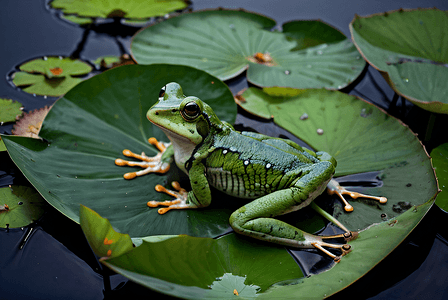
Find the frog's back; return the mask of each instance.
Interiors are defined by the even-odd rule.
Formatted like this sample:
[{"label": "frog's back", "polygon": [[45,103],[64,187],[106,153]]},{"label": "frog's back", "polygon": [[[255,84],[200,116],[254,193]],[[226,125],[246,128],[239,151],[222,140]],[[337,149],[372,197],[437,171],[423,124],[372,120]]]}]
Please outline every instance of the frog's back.
[{"label": "frog's back", "polygon": [[304,151],[300,151],[301,147],[292,147],[282,139],[277,139],[254,133],[232,131],[228,134],[215,137],[213,143],[213,150],[207,158],[206,164],[207,170],[207,177],[210,184],[216,188],[230,195],[242,198],[256,198],[271,193],[271,192],[291,186],[297,178],[297,175],[290,175],[293,171],[310,165],[318,161],[315,157]]}]

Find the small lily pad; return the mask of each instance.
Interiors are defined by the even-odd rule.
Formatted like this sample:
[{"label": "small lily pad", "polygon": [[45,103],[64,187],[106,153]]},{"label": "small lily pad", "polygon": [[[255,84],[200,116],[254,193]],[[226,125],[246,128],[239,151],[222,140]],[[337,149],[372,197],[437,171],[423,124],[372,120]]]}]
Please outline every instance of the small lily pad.
[{"label": "small lily pad", "polygon": [[189,1],[181,0],[166,0],[162,1],[156,0],[130,0],[126,1],[118,0],[79,0],[75,1],[67,0],[53,0],[50,4],[52,8],[61,9],[66,19],[82,25],[92,22],[94,18],[100,18],[104,19],[109,18],[125,18],[131,20],[138,21],[147,20],[152,17],[165,15],[176,10],[184,9],[189,5]]},{"label": "small lily pad", "polygon": [[448,143],[441,145],[431,151],[431,155],[434,167],[438,180],[439,186],[442,192],[438,196],[435,203],[444,210],[448,212]]},{"label": "small lily pad", "polygon": [[136,34],[133,39],[131,50],[136,61],[141,64],[172,63],[191,66],[208,72],[224,80],[232,78],[247,70],[247,80],[258,86],[280,86],[284,87],[341,89],[357,78],[365,65],[354,45],[335,29],[320,21],[295,21],[285,24],[284,32],[270,31],[276,24],[273,20],[264,16],[239,10],[222,10],[212,11],[208,10],[185,14],[148,27]]},{"label": "small lily pad", "polygon": [[356,16],[350,24],[350,29],[354,43],[365,59],[374,67],[382,72],[393,89],[399,94],[422,108],[433,112],[448,113],[448,87],[446,83],[448,79],[448,57],[446,49],[448,48],[448,12],[434,9],[399,10],[365,17]]},{"label": "small lily pad", "polygon": [[246,276],[237,276],[230,273],[226,273],[215,281],[214,281],[210,287],[212,291],[208,293],[208,297],[216,299],[226,299],[235,297],[235,296],[244,298],[245,299],[252,299],[257,297],[257,293],[260,289],[260,287],[255,285],[245,285]]},{"label": "small lily pad", "polygon": [[13,185],[9,187],[0,188],[0,227],[5,228],[5,227],[14,228],[26,226],[33,222],[38,220],[42,216],[44,212],[45,201],[35,189],[30,187]]},{"label": "small lily pad", "polygon": [[6,99],[0,98],[0,123],[13,122],[22,114],[22,110],[23,108],[22,104],[16,101],[14,101],[10,99]]},{"label": "small lily pad", "polygon": [[69,58],[55,57],[43,57],[23,64],[18,68],[22,71],[13,73],[13,83],[27,93],[51,96],[59,96],[64,94],[74,86],[83,80],[80,76],[88,74],[93,69],[90,65],[82,61]]}]

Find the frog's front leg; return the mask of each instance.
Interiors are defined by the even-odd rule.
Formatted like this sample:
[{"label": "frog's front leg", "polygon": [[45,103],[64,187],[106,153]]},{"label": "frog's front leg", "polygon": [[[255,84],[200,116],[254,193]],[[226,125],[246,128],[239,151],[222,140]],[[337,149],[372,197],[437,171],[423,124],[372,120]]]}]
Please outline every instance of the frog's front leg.
[{"label": "frog's front leg", "polygon": [[185,189],[181,188],[179,183],[173,181],[172,185],[176,191],[169,190],[160,185],[156,185],[155,189],[159,192],[163,192],[169,195],[176,197],[176,199],[169,201],[151,201],[147,202],[147,206],[151,207],[166,206],[159,209],[157,213],[162,214],[174,209],[193,209],[208,206],[211,202],[211,193],[208,181],[205,175],[205,167],[200,160],[193,161],[189,172],[190,182],[192,189],[189,193]]},{"label": "frog's front leg", "polygon": [[123,155],[141,160],[140,162],[134,161],[127,161],[119,158],[115,160],[115,164],[119,166],[138,166],[144,169],[140,171],[126,173],[122,176],[126,179],[130,179],[150,173],[165,173],[170,169],[170,164],[164,160],[164,157],[170,155],[167,150],[170,144],[158,141],[153,137],[148,139],[148,142],[156,147],[160,151],[155,157],[151,157],[146,156],[143,152],[140,154],[136,154],[127,149],[123,150]]}]

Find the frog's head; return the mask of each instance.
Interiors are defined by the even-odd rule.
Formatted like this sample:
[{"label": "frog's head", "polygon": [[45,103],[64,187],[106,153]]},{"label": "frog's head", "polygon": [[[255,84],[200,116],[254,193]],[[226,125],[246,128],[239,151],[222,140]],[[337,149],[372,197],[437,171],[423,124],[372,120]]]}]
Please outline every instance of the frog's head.
[{"label": "frog's head", "polygon": [[211,107],[198,98],[193,96],[187,97],[183,94],[182,87],[178,84],[173,82],[166,85],[164,94],[155,105],[148,110],[147,117],[152,123],[160,127],[166,134],[173,143],[182,144],[190,143],[196,145],[202,142],[204,138],[210,134],[212,128],[218,129],[222,123],[216,116]]}]

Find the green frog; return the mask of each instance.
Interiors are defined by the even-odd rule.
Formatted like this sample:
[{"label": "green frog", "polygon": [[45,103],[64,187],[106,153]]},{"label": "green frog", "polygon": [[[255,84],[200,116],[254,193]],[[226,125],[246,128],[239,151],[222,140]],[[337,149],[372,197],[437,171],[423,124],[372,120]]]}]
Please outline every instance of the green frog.
[{"label": "green frog", "polygon": [[[161,151],[154,157],[134,153],[128,150],[123,151],[124,156],[138,158],[141,162],[118,159],[114,162],[120,166],[141,166],[143,170],[124,174],[124,179],[130,179],[154,172],[164,173],[168,170],[173,158],[177,166],[189,176],[192,190],[188,192],[176,182],[172,183],[175,190],[169,190],[160,185],[156,185],[156,190],[177,197],[168,201],[150,201],[146,204],[150,207],[163,206],[157,211],[161,214],[177,209],[193,209],[206,207],[212,202],[211,187],[235,197],[246,199],[248,203],[231,214],[229,222],[235,232],[265,241],[296,248],[318,248],[338,262],[341,256],[349,252],[352,248],[346,242],[355,238],[358,233],[349,231],[333,217],[311,202],[327,188],[330,193],[335,193],[344,201],[346,212],[354,209],[344,198],[342,194],[349,194],[353,197],[367,197],[376,199],[382,203],[388,201],[383,197],[375,197],[349,192],[344,189],[332,178],[337,164],[335,159],[326,152],[314,152],[300,146],[289,140],[271,137],[257,133],[236,131],[229,123],[219,120],[210,106],[194,96],[185,97],[180,84],[170,83],[165,86],[164,94],[155,105],[148,110],[147,119],[163,130],[171,142],[166,144],[150,137],[149,142]],[[310,204],[317,211],[344,230],[345,234],[329,236],[312,235],[273,217],[299,210]],[[324,240],[342,238],[345,244],[328,243]],[[339,255],[329,252],[326,248],[338,249]]]}]

